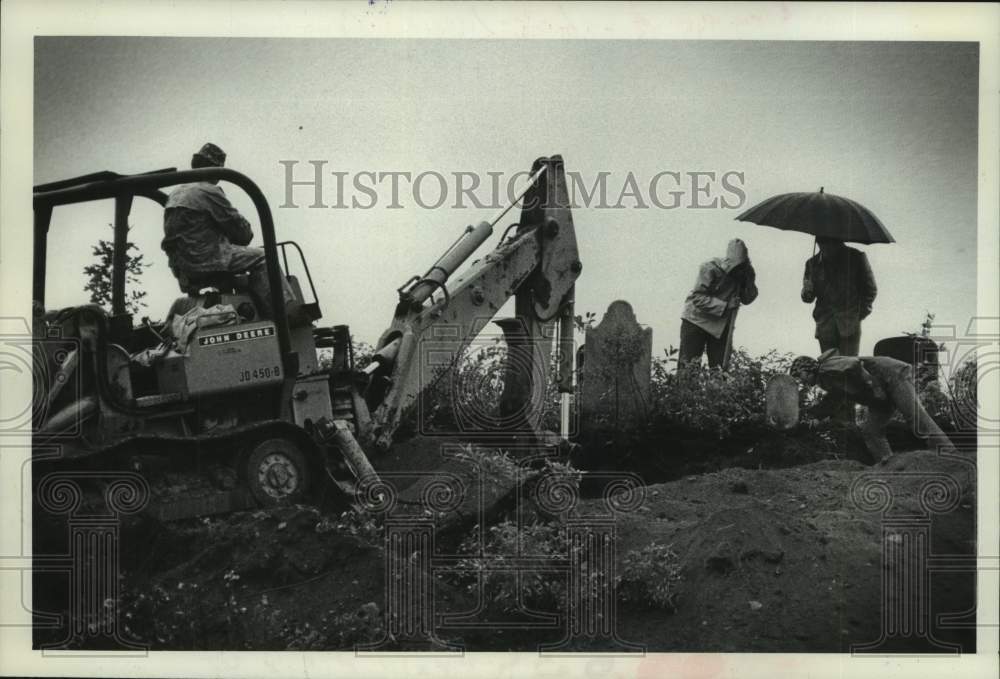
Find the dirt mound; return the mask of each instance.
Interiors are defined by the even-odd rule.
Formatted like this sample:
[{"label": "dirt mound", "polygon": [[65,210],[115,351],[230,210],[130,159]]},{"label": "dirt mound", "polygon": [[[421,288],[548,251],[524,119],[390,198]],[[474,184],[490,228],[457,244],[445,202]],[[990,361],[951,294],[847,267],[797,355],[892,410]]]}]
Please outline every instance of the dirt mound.
[{"label": "dirt mound", "polygon": [[123,607],[127,635],[151,644],[154,648],[283,650],[287,648],[342,648],[374,636],[380,624],[378,608],[384,588],[381,551],[360,537],[354,536],[310,507],[292,507],[267,511],[237,513],[223,519],[206,519],[159,526],[148,558],[131,570]]},{"label": "dirt mound", "polygon": [[[968,461],[917,451],[896,455],[884,466],[869,467],[856,460],[828,456],[803,466],[777,469],[735,467],[644,487],[641,503],[614,518],[616,570],[655,588],[659,577],[669,574],[669,607],[638,597],[620,597],[613,626],[619,639],[656,651],[774,651],[842,652],[882,636],[883,576],[897,576],[916,566],[911,559],[888,565],[883,556],[887,543],[902,544],[905,536],[887,531],[887,518],[923,513],[929,517],[929,555],[975,555],[975,467]],[[165,524],[138,518],[122,525],[122,621],[125,636],[163,650],[337,650],[389,639],[386,615],[397,588],[388,578],[381,519],[360,513],[331,514],[300,506]],[[418,440],[410,455],[382,461],[381,472],[398,487],[399,508],[425,519],[428,501],[442,510],[434,515],[451,540],[435,541],[434,558],[445,557],[443,571],[431,574],[434,630],[438,638],[463,643],[466,650],[536,650],[539,645],[565,639],[566,603],[534,609],[502,580],[493,581],[516,607],[499,610],[473,572],[455,580],[454,541],[469,533],[480,501],[493,503],[487,522],[516,519],[508,500],[531,492],[516,485],[517,465],[496,451],[443,445],[438,440]],[[570,581],[566,563],[560,520],[607,514],[604,498],[582,499],[570,513],[535,514],[532,521],[549,521],[529,530],[534,554],[548,554],[523,581],[553,601],[565,601]],[[971,610],[975,601],[975,573],[949,572],[930,577],[930,631],[939,640],[963,644],[965,651],[974,651],[974,631],[937,626],[938,614]],[[929,651],[926,639],[910,638],[891,650]],[[383,646],[382,650],[435,650],[431,641]],[[468,487],[455,495],[436,482],[458,478]],[[416,553],[392,551],[409,562]],[[883,511],[886,498],[897,514]]]},{"label": "dirt mound", "polygon": [[[879,475],[897,507],[909,512],[927,499],[919,476],[899,474],[897,469],[918,468],[960,479],[967,466],[925,451],[897,455],[886,469],[868,469],[854,461],[832,460],[793,469],[767,470],[735,469],[648,487],[643,505],[634,513],[618,519],[620,563],[651,543],[669,544],[679,557],[682,577],[675,612],[629,608],[619,612],[621,638],[646,644],[649,650],[734,651],[764,650],[838,652],[881,638],[883,515],[858,500],[852,490],[861,473]],[[974,498],[968,476],[956,486],[964,493],[949,512],[931,514],[932,551],[945,554],[975,554]],[[974,574],[932,578],[931,601],[940,608],[933,613],[965,611],[975,601]],[[936,638],[974,645],[974,634],[966,630],[933,629]],[[927,640],[911,639],[900,642],[903,648],[924,648]],[[913,568],[912,562],[893,567]]]},{"label": "dirt mound", "polygon": [[476,523],[490,524],[514,508],[518,486],[533,478],[530,469],[520,466],[505,450],[468,443],[454,438],[417,436],[394,446],[392,452],[376,461],[375,465],[382,479],[394,492],[391,511],[394,517],[434,515],[437,529],[436,538],[445,546],[454,546]]}]

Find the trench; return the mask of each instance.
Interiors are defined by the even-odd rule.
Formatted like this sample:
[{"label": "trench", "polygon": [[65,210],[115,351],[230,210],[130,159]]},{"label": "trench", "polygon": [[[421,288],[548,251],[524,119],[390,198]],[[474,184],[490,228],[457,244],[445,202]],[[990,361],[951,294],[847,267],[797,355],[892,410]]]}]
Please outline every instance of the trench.
[{"label": "trench", "polygon": [[[570,464],[583,472],[581,491],[582,497],[595,497],[601,493],[607,473],[622,472],[637,475],[645,485],[664,483],[690,476],[712,473],[730,468],[761,469],[781,469],[802,466],[826,460],[849,459],[869,466],[876,463],[867,450],[860,432],[856,427],[833,423],[826,423],[814,430],[801,425],[787,432],[775,431],[762,426],[748,425],[735,428],[721,437],[713,433],[676,426],[658,429],[653,432],[631,432],[599,431],[580,437],[577,448],[570,457]],[[891,423],[887,431],[887,437],[895,453],[921,449],[925,445],[901,423]]]}]

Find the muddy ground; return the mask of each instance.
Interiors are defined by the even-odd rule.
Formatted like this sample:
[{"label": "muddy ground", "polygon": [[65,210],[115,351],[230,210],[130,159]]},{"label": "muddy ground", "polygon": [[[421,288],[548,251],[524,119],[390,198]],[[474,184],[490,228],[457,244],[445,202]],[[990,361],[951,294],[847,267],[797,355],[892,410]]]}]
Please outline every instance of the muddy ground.
[{"label": "muddy ground", "polygon": [[[383,514],[301,506],[166,523],[141,515],[122,524],[120,598],[107,609],[118,617],[119,638],[161,649],[348,650],[368,643],[381,650],[534,650],[547,643],[569,650],[841,652],[880,641],[879,650],[941,652],[949,643],[974,652],[974,627],[940,621],[941,614],[961,614],[975,607],[975,571],[935,571],[924,596],[883,588],[921,567],[912,536],[929,533],[928,555],[958,563],[975,553],[975,471],[972,462],[914,449],[901,451],[885,465],[871,465],[854,431],[836,430],[684,444],[679,451],[616,453],[614,442],[592,443],[575,461],[590,468],[577,491],[540,504],[539,484],[548,476],[571,478],[565,468],[542,470],[484,449],[430,439],[412,441],[379,464],[394,489],[392,513],[398,527],[408,520],[437,522],[435,542],[389,543]],[[572,564],[566,529],[588,523],[613,533],[614,553],[607,557],[622,580],[604,580],[615,606],[595,611],[596,628],[570,634],[567,600]],[[521,590],[512,571],[477,574],[474,567],[516,562],[495,544],[479,555],[474,537],[491,526],[519,526],[530,527],[534,559],[522,565]],[[36,574],[35,610],[64,612],[68,584],[64,574]],[[630,469],[645,485],[616,505],[621,511],[608,515],[611,468]],[[928,606],[886,638],[883,632],[897,603],[919,599]],[[37,516],[36,548],[65,534],[65,523]],[[67,636],[64,625],[36,630],[36,645],[55,642]],[[445,470],[463,492],[456,496],[438,484],[441,475],[413,474],[411,470]],[[117,641],[93,639],[87,646],[116,645]],[[404,589],[418,593],[410,600],[398,598]]]}]

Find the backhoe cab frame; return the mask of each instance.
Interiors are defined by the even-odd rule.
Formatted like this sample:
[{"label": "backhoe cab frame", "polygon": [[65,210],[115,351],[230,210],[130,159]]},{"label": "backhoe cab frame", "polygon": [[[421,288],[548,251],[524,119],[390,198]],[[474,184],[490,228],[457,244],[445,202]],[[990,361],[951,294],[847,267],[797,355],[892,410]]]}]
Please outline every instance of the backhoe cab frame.
[{"label": "backhoe cab frame", "polygon": [[[74,351],[53,351],[52,342],[41,342],[34,357],[46,367],[37,373],[46,380],[35,384],[36,400],[44,405],[35,419],[35,444],[59,441],[63,463],[73,466],[157,470],[227,468],[244,480],[235,486],[217,477],[216,490],[203,499],[178,501],[158,508],[161,518],[178,518],[302,500],[316,489],[316,479],[327,477],[349,496],[357,482],[375,473],[358,446],[344,448],[346,423],[335,418],[351,418],[351,407],[333,397],[333,372],[317,366],[316,346],[334,346],[347,357],[350,337],[346,327],[316,328],[299,322],[291,329],[278,255],[287,262],[288,247],[301,251],[294,242],[277,243],[270,207],[257,185],[244,175],[226,168],[206,168],[187,171],[165,170],[127,177],[105,172],[35,187],[35,206],[33,301],[44,312],[48,234],[54,207],[105,199],[115,200],[114,243],[112,269],[112,315],[93,305],[68,307],[35,319],[37,337],[49,337],[50,322],[61,331],[60,338],[76,342]],[[185,345],[165,341],[150,325],[134,327],[125,307],[125,262],[129,214],[136,195],[166,206],[164,187],[203,181],[228,181],[244,190],[256,208],[263,240],[272,317],[260,319],[259,299],[245,291],[220,289],[217,299],[238,313],[225,324],[197,324]],[[294,276],[288,276],[300,315],[315,320],[321,316],[318,301],[306,302]],[[208,317],[217,297],[187,290]],[[307,262],[301,260],[316,300]],[[342,359],[337,365],[348,372],[353,366]],[[61,464],[39,459],[43,469]],[[62,388],[71,381],[77,389]]]},{"label": "backhoe cab frame", "polygon": [[227,168],[209,168],[180,171],[171,168],[144,174],[123,176],[108,171],[36,186],[34,190],[34,250],[33,299],[44,308],[45,301],[47,249],[48,235],[53,209],[58,206],[108,199],[115,200],[114,242],[112,270],[112,319],[126,315],[125,300],[125,285],[128,221],[134,197],[139,196],[150,199],[164,207],[168,196],[160,189],[180,184],[207,181],[227,181],[241,188],[251,199],[257,212],[266,257],[270,295],[282,363],[286,377],[293,380],[298,371],[297,358],[291,347],[288,316],[284,304],[278,260],[278,247],[270,208],[260,188],[245,175]]}]

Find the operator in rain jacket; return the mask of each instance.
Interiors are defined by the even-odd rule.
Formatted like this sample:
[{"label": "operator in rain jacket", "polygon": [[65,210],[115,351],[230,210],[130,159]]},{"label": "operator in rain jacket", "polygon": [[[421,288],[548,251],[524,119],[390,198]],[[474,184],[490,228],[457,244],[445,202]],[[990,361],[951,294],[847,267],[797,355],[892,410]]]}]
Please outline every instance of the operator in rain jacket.
[{"label": "operator in rain jacket", "polygon": [[862,428],[866,447],[875,459],[883,462],[893,454],[885,435],[885,427],[895,412],[899,412],[910,425],[914,434],[927,439],[932,450],[954,452],[954,445],[922,406],[916,393],[912,367],[903,361],[884,356],[840,356],[835,349],[829,349],[816,359],[806,356],[797,357],[791,365],[790,374],[805,386],[819,385],[836,401],[842,399],[868,406],[868,416]]},{"label": "operator in rain jacket", "polygon": [[750,304],[758,297],[758,291],[755,284],[755,272],[749,258],[747,247],[741,239],[733,239],[728,243],[726,257],[709,260],[701,265],[695,285],[686,300],[682,316],[679,355],[679,366],[700,361],[702,354],[707,351],[709,366],[726,368],[733,338],[733,327],[736,311],[741,304]]},{"label": "operator in rain jacket", "polygon": [[819,237],[817,243],[820,251],[806,262],[801,295],[802,302],[811,303],[815,301],[813,316],[816,323],[815,336],[819,342],[821,352],[836,348],[841,356],[858,356],[861,334],[861,323],[871,312],[877,289],[872,270],[865,254],[834,239]]},{"label": "operator in rain jacket", "polygon": [[[256,298],[262,318],[274,318],[274,311],[271,306],[265,254],[262,248],[248,247],[253,235],[250,224],[232,205],[217,182],[204,181],[180,185],[169,195],[164,212],[164,238],[160,245],[167,254],[169,266],[183,292],[190,293],[197,285],[199,278],[211,272],[249,273],[249,285]],[[207,143],[192,156],[191,168],[224,167],[226,155],[222,149],[211,143]],[[294,301],[294,295],[282,276],[285,302]]]}]

